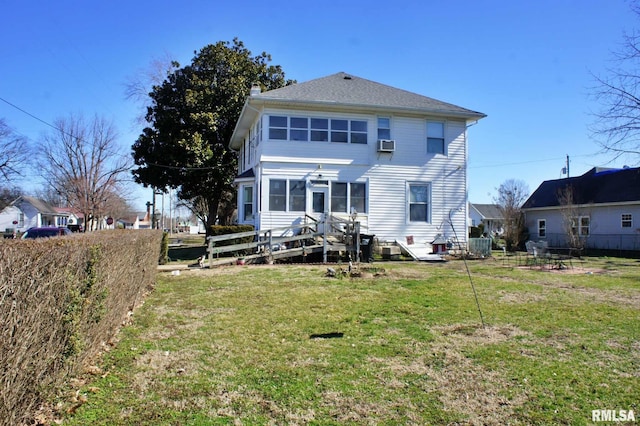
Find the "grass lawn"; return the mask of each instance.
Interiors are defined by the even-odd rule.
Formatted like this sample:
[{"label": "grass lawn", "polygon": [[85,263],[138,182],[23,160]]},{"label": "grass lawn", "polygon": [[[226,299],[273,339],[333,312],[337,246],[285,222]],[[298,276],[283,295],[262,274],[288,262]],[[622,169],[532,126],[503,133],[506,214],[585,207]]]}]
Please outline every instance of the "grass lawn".
[{"label": "grass lawn", "polygon": [[313,424],[318,425],[475,424],[592,424],[592,409],[631,410],[640,418],[640,260],[590,257],[570,271],[545,271],[502,266],[500,259],[468,262],[486,325],[482,326],[463,261],[440,264],[407,262],[363,264],[360,278],[328,278],[325,265],[232,266],[213,270],[182,271],[181,275],[159,274],[157,287],[120,335],[120,340],[88,374],[77,380],[59,404],[65,425],[214,425]]}]

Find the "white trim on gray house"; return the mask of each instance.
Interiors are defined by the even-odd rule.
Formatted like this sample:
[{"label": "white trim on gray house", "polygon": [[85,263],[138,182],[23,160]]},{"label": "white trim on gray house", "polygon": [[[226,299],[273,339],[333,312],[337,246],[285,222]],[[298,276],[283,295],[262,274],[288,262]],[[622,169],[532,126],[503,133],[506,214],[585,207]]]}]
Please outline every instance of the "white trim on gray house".
[{"label": "white trim on gray house", "polygon": [[593,168],[584,174],[576,177],[546,181],[542,183],[523,205],[522,209],[525,214],[525,222],[532,240],[547,240],[550,246],[561,247],[571,245],[571,235],[578,239],[580,244],[587,248],[610,250],[640,250],[640,168],[609,169],[605,168]]}]

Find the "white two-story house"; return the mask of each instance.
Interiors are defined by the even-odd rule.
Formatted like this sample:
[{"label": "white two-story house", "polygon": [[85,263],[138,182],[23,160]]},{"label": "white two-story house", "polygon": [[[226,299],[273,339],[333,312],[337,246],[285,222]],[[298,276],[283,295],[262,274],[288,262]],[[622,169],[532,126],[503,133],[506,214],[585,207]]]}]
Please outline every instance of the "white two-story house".
[{"label": "white two-story house", "polygon": [[238,152],[238,223],[254,225],[261,230],[304,223],[306,216],[318,219],[327,214],[344,218],[356,215],[364,233],[373,234],[382,241],[402,240],[411,235],[416,243],[429,243],[438,235],[453,239],[455,226],[457,237],[465,243],[467,231],[467,128],[482,118],[485,114],[341,72],[329,76],[265,92],[254,86],[243,108],[230,142],[230,148]]}]

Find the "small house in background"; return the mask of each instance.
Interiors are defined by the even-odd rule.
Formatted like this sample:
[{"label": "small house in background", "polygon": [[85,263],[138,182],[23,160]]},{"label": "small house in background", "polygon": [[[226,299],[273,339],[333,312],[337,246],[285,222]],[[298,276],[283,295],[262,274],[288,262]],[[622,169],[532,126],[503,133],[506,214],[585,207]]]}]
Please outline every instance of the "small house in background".
[{"label": "small house in background", "polygon": [[55,211],[61,214],[67,214],[66,228],[67,227],[74,232],[79,232],[83,231],[84,227],[84,217],[82,213],[72,208],[66,207],[54,207]]},{"label": "small house in background", "polygon": [[34,197],[26,196],[21,196],[5,207],[0,213],[0,230],[6,233],[10,231],[13,232],[22,233],[32,227],[66,227],[69,219],[69,213],[60,211],[43,200]]},{"label": "small house in background", "polygon": [[504,232],[503,225],[504,218],[499,206],[496,204],[483,204],[469,203],[469,218],[471,227],[478,227],[481,223],[484,227],[484,231],[489,237],[500,235]]},{"label": "small house in background", "polygon": [[484,118],[485,114],[341,72],[329,76],[264,92],[257,86],[253,87],[239,118],[230,142],[230,148],[238,152],[237,201],[238,223],[254,225],[258,230],[278,228],[331,216],[345,220],[356,217],[364,233],[374,235],[381,241],[405,241],[406,235],[414,236],[416,245],[426,246],[439,234],[450,241],[455,238],[454,225],[462,244],[466,244],[467,210],[467,136],[469,124]]},{"label": "small house in background", "polygon": [[596,167],[580,176],[568,178],[544,181],[531,195],[521,208],[525,214],[525,224],[528,229],[531,240],[537,241],[544,240],[552,247],[578,247],[608,250],[623,250],[640,251],[640,168],[613,169]]}]

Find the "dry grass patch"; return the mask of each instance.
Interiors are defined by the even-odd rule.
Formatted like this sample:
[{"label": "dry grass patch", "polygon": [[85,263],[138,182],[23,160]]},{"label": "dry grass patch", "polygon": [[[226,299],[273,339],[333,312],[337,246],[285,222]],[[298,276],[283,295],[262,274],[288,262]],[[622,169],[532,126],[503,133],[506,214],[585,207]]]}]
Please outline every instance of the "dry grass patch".
[{"label": "dry grass patch", "polygon": [[527,398],[526,393],[521,389],[514,389],[513,383],[503,376],[501,372],[489,370],[478,364],[465,355],[465,351],[471,348],[505,342],[516,336],[524,336],[528,334],[512,326],[499,327],[495,326],[480,327],[475,325],[457,324],[452,325],[432,327],[437,336],[432,343],[413,342],[414,354],[410,357],[380,358],[370,358],[370,362],[382,365],[392,373],[394,379],[385,385],[403,387],[403,378],[414,375],[423,375],[428,377],[428,391],[436,394],[446,410],[463,413],[467,419],[466,425],[503,425],[505,419],[512,417],[515,408],[523,404]]}]

